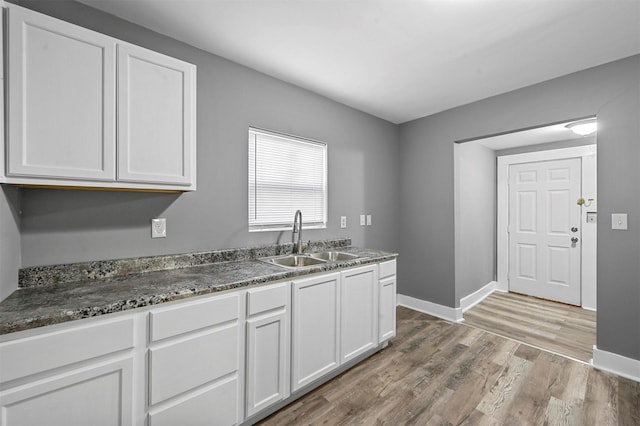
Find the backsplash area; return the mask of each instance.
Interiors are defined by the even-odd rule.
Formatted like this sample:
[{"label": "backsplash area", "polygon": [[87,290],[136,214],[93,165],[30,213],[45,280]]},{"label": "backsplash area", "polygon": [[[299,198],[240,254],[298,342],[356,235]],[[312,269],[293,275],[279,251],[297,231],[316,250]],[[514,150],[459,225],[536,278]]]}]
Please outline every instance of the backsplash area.
[{"label": "backsplash area", "polygon": [[[32,287],[89,280],[97,280],[155,271],[177,269],[207,264],[231,261],[248,260],[277,255],[291,253],[293,248],[293,243],[284,243],[251,247],[227,249],[195,253],[145,257],[87,262],[22,268],[19,272],[19,288]],[[330,240],[314,241],[310,242],[306,251],[317,251],[332,248],[351,246],[351,238],[342,238]]]}]

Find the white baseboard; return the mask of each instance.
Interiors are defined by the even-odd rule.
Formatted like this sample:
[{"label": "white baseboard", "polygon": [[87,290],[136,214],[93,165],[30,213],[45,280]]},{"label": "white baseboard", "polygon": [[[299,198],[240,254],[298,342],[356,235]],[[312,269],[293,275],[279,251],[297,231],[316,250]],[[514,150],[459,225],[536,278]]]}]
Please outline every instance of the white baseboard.
[{"label": "white baseboard", "polygon": [[476,305],[495,291],[500,291],[498,288],[498,282],[492,281],[476,291],[475,292],[460,299],[460,307],[464,313],[465,312],[472,307]]},{"label": "white baseboard", "polygon": [[446,306],[400,294],[397,294],[397,304],[408,308],[434,316],[454,322],[459,322],[463,320],[461,308],[453,308]]},{"label": "white baseboard", "polygon": [[598,349],[596,345],[593,346],[593,355],[592,366],[597,369],[609,372],[631,380],[640,382],[640,360],[630,358],[610,352]]}]

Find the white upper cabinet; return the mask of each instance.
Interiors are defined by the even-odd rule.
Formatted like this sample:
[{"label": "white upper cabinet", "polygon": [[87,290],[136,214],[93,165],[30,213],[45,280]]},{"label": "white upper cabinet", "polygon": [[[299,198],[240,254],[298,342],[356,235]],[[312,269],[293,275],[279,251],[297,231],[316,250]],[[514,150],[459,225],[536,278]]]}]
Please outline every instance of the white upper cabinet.
[{"label": "white upper cabinet", "polygon": [[8,16],[7,47],[4,58],[7,64],[7,128],[5,182],[18,184],[160,190],[195,191],[196,163],[195,107],[196,93],[196,66],[187,63],[21,7],[8,4],[7,9]]},{"label": "white upper cabinet", "polygon": [[121,44],[118,48],[118,175],[119,181],[179,184],[189,185],[192,180],[192,162],[195,158],[192,154],[192,132],[195,127],[192,122],[195,108],[195,66],[133,45]]},{"label": "white upper cabinet", "polygon": [[8,65],[9,86],[8,91],[8,176],[54,177],[67,179],[115,180],[115,97],[115,40],[91,31],[17,7],[9,7],[8,50],[10,54]]}]

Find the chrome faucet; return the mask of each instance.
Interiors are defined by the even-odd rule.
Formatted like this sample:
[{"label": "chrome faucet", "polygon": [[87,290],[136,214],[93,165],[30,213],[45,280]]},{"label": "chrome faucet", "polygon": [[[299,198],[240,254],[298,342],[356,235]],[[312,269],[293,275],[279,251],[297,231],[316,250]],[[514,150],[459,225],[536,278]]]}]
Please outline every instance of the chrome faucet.
[{"label": "chrome faucet", "polygon": [[[293,253],[296,254],[302,254],[302,214],[300,210],[297,210],[295,214],[294,219],[292,234],[292,242],[294,242]],[[297,232],[297,243],[295,243],[295,236]]]}]

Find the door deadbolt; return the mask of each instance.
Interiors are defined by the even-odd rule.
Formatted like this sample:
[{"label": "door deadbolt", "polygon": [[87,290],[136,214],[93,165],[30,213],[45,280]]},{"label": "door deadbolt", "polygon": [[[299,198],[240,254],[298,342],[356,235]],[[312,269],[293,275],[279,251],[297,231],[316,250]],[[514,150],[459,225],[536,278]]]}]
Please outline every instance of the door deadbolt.
[{"label": "door deadbolt", "polygon": [[576,237],[572,237],[571,240],[571,242],[575,244],[576,243],[580,240]]},{"label": "door deadbolt", "polygon": [[572,227],[571,229],[571,233],[572,232],[574,233],[578,231],[578,228],[576,227]]}]

